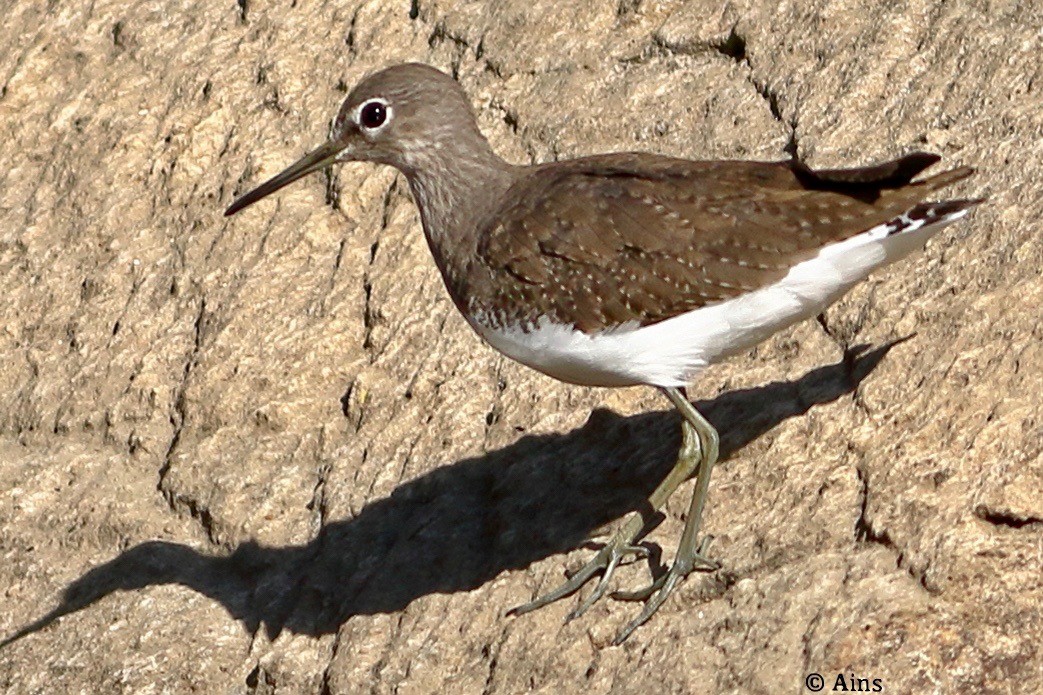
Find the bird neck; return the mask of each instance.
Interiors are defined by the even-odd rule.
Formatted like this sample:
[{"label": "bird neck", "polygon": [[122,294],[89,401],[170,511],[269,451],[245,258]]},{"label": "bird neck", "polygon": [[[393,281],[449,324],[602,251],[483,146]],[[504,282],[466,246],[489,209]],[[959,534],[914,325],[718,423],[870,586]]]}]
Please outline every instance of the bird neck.
[{"label": "bird neck", "polygon": [[452,292],[454,283],[452,277],[461,272],[475,252],[480,224],[496,206],[516,178],[518,167],[511,165],[497,155],[479,133],[477,137],[462,137],[416,156],[413,166],[404,171],[420,213],[425,235],[436,262]]}]

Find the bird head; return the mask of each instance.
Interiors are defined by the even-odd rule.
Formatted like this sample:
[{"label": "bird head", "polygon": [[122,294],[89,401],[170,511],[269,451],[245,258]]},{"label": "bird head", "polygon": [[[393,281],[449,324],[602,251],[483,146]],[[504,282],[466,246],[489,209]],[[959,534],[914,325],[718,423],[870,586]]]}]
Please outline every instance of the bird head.
[{"label": "bird head", "polygon": [[412,63],[394,66],[375,73],[362,80],[345,99],[335,119],[327,142],[303,157],[272,178],[237,198],[224,213],[229,216],[312,172],[324,169],[338,162],[361,161],[391,165],[410,176],[420,169],[434,166],[462,142],[475,142],[474,133],[482,144],[487,146],[477,127],[468,98],[456,81],[435,68],[423,64]]}]

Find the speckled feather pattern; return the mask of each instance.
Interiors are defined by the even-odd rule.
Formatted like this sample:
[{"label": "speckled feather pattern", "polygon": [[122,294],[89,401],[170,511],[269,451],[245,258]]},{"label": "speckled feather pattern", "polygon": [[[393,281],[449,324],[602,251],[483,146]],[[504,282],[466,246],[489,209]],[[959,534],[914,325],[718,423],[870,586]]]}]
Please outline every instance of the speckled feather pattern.
[{"label": "speckled feather pattern", "polygon": [[[475,253],[461,273],[446,276],[449,287],[478,322],[495,328],[532,326],[542,318],[590,333],[632,323],[645,326],[771,285],[824,246],[875,228],[914,208],[928,193],[970,173],[962,168],[916,183],[894,176],[903,159],[879,167],[831,172],[832,180],[791,164],[729,161],[698,162],[644,154],[615,154],[533,167],[511,187],[500,204],[478,228]],[[935,159],[913,155],[921,169]],[[906,165],[909,178],[920,169]]]},{"label": "speckled feather pattern", "polygon": [[847,239],[822,247],[814,256],[795,265],[784,277],[763,287],[644,326],[633,321],[600,331],[586,332],[543,316],[528,325],[518,323],[495,327],[472,319],[472,325],[491,345],[513,359],[563,381],[592,386],[622,386],[644,384],[660,386],[680,386],[691,382],[702,369],[725,357],[752,347],[777,331],[818,313],[874,270],[922,248],[926,241],[945,225],[965,215],[973,201],[953,201],[923,208],[924,215],[903,215]]}]

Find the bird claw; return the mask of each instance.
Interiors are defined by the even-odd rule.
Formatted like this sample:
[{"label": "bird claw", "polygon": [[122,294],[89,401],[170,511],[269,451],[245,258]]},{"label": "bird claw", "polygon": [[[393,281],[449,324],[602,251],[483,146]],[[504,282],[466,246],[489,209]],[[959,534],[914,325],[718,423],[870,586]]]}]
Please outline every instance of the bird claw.
[{"label": "bird claw", "polygon": [[608,593],[611,598],[626,601],[645,601],[644,606],[638,616],[627,624],[614,639],[613,644],[618,645],[627,639],[634,630],[648,620],[662,605],[680,582],[693,571],[717,571],[721,564],[706,557],[705,553],[714,537],[706,536],[695,551],[688,555],[678,556],[670,568],[647,587],[633,591],[622,591],[608,592],[608,585],[615,571],[625,558],[632,556],[647,558],[651,553],[647,547],[620,540],[609,542],[586,564],[574,572],[568,574],[568,580],[552,591],[530,602],[511,609],[507,615],[519,615],[535,610],[574,593],[596,574],[600,572],[601,576],[593,591],[572,611],[564,618],[566,623],[581,616]]},{"label": "bird claw", "polygon": [[701,543],[691,558],[678,558],[670,569],[661,575],[648,586],[632,591],[615,591],[610,594],[611,599],[625,601],[646,601],[655,593],[663,588],[671,574],[679,575],[679,579],[684,577],[696,570],[700,571],[713,572],[721,568],[721,564],[717,561],[706,557],[705,553],[713,539],[713,536],[706,536]]},{"label": "bird claw", "polygon": [[706,536],[695,551],[689,556],[678,556],[668,571],[660,576],[648,586],[634,591],[617,591],[610,594],[613,599],[628,601],[646,601],[638,616],[628,623],[617,635],[613,641],[613,645],[618,645],[625,641],[635,629],[644,623],[659,609],[676,587],[687,575],[696,570],[713,572],[720,568],[720,563],[706,557],[705,552],[712,541],[713,536]]},{"label": "bird claw", "polygon": [[[626,544],[619,547],[616,560],[615,565],[619,567],[626,566],[642,559],[650,558],[651,552],[646,546]],[[594,563],[599,559],[597,555],[592,560],[582,567],[575,569],[565,571],[566,578],[568,579],[586,570],[588,566]],[[608,564],[598,562],[598,569],[605,568],[607,572],[607,567],[611,562],[611,557]],[[602,551],[607,548],[612,544],[607,544],[602,547]]]},{"label": "bird claw", "polygon": [[609,581],[617,568],[626,557],[633,556],[646,559],[650,554],[649,548],[633,544],[628,540],[613,540],[608,543],[587,563],[576,571],[567,573],[567,580],[552,591],[530,602],[510,609],[507,614],[515,616],[530,612],[575,593],[596,574],[601,573],[601,577],[594,589],[575,610],[566,617],[565,623],[582,615],[607,593]]}]

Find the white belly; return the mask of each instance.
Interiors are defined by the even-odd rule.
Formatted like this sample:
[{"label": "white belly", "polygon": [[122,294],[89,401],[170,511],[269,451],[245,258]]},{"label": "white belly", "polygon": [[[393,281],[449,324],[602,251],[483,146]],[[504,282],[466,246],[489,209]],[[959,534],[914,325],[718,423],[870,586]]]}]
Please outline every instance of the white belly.
[{"label": "white belly", "polygon": [[[584,334],[571,326],[554,323],[544,316],[527,332],[516,326],[493,328],[474,318],[471,325],[490,345],[512,359],[562,381],[589,386],[627,386],[643,384],[667,387],[689,384],[699,372],[713,362],[756,345],[774,333],[798,321],[817,314],[875,269],[921,249],[926,241],[944,225],[964,215],[965,210],[935,223],[888,236],[883,225],[844,241],[826,246],[813,258],[794,266],[782,280],[756,291],[643,327],[634,322],[593,334]],[[611,291],[603,286],[590,291]]]}]

